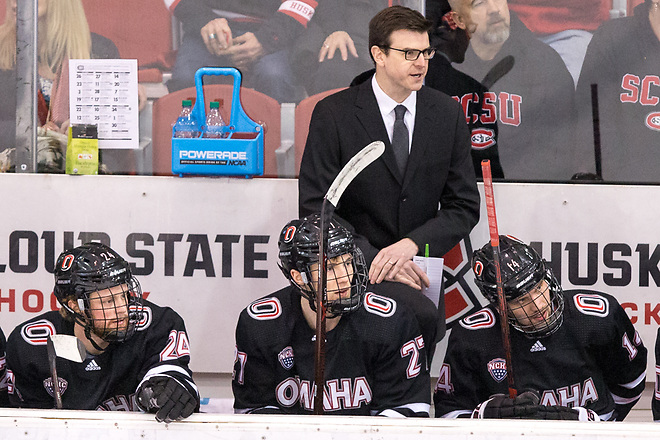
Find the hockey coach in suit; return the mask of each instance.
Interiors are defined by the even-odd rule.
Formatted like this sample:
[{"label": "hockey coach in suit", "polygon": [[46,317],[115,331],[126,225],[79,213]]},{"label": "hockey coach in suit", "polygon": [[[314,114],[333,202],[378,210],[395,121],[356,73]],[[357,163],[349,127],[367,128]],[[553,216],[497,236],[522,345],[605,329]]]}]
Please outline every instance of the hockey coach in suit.
[{"label": "hockey coach in suit", "polygon": [[[299,210],[301,216],[320,211],[323,198],[332,182],[344,165],[365,146],[379,139],[387,145],[384,154],[357,176],[342,196],[336,213],[354,235],[370,266],[369,277],[375,291],[394,298],[413,308],[422,328],[429,351],[444,334],[444,304],[440,301],[440,320],[429,300],[417,292],[429,282],[427,275],[412,261],[413,256],[423,254],[428,244],[431,256],[442,256],[469,234],[479,218],[479,198],[471,156],[468,129],[461,106],[445,94],[423,86],[429,60],[435,53],[429,42],[430,22],[418,12],[401,6],[392,6],[378,13],[369,24],[370,54],[376,66],[374,74],[361,83],[321,100],[314,109],[299,175]],[[401,130],[401,118],[405,129]]]}]

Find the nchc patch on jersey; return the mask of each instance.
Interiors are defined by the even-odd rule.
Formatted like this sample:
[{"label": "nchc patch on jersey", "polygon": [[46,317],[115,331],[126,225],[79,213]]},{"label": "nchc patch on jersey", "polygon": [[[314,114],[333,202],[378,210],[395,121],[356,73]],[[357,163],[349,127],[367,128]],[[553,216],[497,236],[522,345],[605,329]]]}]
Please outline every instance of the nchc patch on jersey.
[{"label": "nchc patch on jersey", "polygon": [[286,369],[289,370],[294,366],[294,357],[293,350],[291,346],[287,346],[277,355],[281,365]]},{"label": "nchc patch on jersey", "polygon": [[506,364],[506,360],[502,358],[497,358],[488,362],[487,367],[490,374],[493,379],[497,382],[502,382],[506,378],[507,374]]}]

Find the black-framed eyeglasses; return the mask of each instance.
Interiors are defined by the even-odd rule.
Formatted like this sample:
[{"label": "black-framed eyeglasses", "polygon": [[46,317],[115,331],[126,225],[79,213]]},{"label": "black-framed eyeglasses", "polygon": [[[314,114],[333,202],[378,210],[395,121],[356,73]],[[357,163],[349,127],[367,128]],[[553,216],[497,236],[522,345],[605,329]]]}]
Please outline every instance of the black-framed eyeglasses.
[{"label": "black-framed eyeglasses", "polygon": [[436,52],[435,48],[431,47],[427,48],[423,50],[413,49],[399,49],[387,46],[384,46],[385,48],[401,52],[403,52],[406,60],[411,61],[416,61],[422,53],[424,60],[429,60],[433,58]]}]

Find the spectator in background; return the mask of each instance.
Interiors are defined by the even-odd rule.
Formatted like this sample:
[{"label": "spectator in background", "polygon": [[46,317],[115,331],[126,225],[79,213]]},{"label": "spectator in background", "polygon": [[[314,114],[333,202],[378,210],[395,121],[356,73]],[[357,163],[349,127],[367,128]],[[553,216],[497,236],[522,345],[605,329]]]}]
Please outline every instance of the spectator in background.
[{"label": "spectator in background", "polygon": [[315,20],[310,24],[309,28],[297,41],[294,56],[294,64],[297,74],[301,79],[308,94],[311,95],[336,88],[348,87],[354,77],[373,67],[369,54],[368,39],[368,24],[372,17],[389,4],[387,0],[362,1],[358,0],[338,0],[331,2],[320,2]]},{"label": "spectator in background", "polygon": [[6,363],[5,352],[6,346],[6,342],[5,335],[0,327],[0,407],[9,407],[7,388]]},{"label": "spectator in background", "polygon": [[610,18],[610,10],[612,6],[612,0],[509,0],[509,8],[517,14],[521,21],[542,41],[549,45],[561,56],[576,85],[578,79],[586,51],[593,32],[597,29],[599,25]]},{"label": "spectator in background", "polygon": [[[659,183],[660,179],[657,167],[660,156],[658,149],[660,145],[660,26],[660,2],[656,0],[648,0],[634,8],[634,16],[614,19],[603,23],[595,33],[588,48],[577,89],[577,102],[580,113],[578,139],[583,148],[593,149],[593,124],[591,100],[591,85],[596,83],[598,94],[602,177],[604,181],[619,182],[640,182]],[[592,171],[594,166],[593,159],[589,164]]]},{"label": "spectator in background", "polygon": [[[65,133],[69,125],[68,68],[68,59],[119,58],[119,53],[113,42],[102,36],[90,32],[81,0],[39,0],[38,5],[38,88],[38,109],[39,123],[46,129]],[[0,99],[3,104],[0,108],[0,135],[6,144],[0,146],[0,148],[14,147],[16,120],[16,0],[7,0],[5,21],[0,27]],[[107,164],[111,171],[123,171],[127,166],[122,162],[127,159],[125,154],[109,151],[104,154],[103,163]],[[144,105],[146,98],[143,88],[139,87],[141,105]]]},{"label": "spectator in background", "polygon": [[[68,78],[59,79],[63,64],[69,59],[108,58],[118,58],[119,54],[115,45],[106,38],[90,32],[81,0],[40,0],[38,6],[38,79],[39,83],[38,110],[40,123],[50,129],[65,132],[68,125],[68,95],[66,99],[66,106],[60,105],[56,108],[51,108],[51,103],[55,106],[61,80],[67,82],[66,90],[68,94]],[[3,127],[2,139],[14,139],[16,102],[16,0],[7,0],[5,21],[0,27],[0,98],[4,104],[0,107],[0,117]]]},{"label": "spectator in background", "polygon": [[304,31],[315,12],[317,0],[271,0],[267,2],[256,0],[164,0],[169,9],[183,25],[184,35],[178,53],[171,80],[167,84],[170,92],[184,88],[194,86],[194,74],[202,66],[230,66],[238,68],[242,72],[245,85],[258,90],[282,102],[298,102],[302,97],[295,80],[290,62],[290,49],[297,37]]},{"label": "spectator in background", "polygon": [[481,161],[488,158],[491,162],[492,174],[494,178],[504,178],[504,173],[500,163],[498,151],[498,129],[496,117],[497,111],[494,105],[494,94],[490,93],[486,87],[473,78],[455,69],[451,63],[462,63],[465,58],[465,53],[469,45],[470,37],[466,30],[459,28],[453,19],[453,14],[447,0],[427,0],[427,17],[434,23],[431,33],[431,43],[436,49],[436,54],[429,62],[429,67],[425,82],[427,86],[437,89],[451,96],[462,105],[471,136],[472,156],[476,177],[482,177]]},{"label": "spectator in background", "polygon": [[576,113],[574,102],[574,83],[567,69],[556,52],[536,38],[515,15],[509,12],[507,0],[450,0],[457,25],[467,30],[471,37],[470,44],[462,64],[453,63],[455,68],[480,81],[500,60],[509,55],[514,56],[514,65],[510,72],[503,77],[491,87],[497,112],[499,155],[508,180],[567,181],[577,172],[574,147],[574,121]]}]

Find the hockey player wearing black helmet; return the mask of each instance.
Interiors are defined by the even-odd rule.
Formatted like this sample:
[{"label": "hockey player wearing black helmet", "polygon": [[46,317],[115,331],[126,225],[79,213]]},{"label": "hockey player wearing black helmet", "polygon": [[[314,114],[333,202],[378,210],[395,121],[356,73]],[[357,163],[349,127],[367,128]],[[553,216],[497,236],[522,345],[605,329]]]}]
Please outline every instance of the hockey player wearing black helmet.
[{"label": "hockey player wearing black helmet", "polygon": [[[360,307],[365,293],[368,280],[367,268],[362,251],[358,248],[349,232],[335,220],[330,220],[328,234],[328,252],[326,314],[327,318],[334,318],[351,312]],[[320,217],[315,216],[299,220],[293,220],[282,230],[278,242],[280,263],[279,265],[285,276],[292,284],[300,289],[300,294],[308,300],[308,307],[312,312],[316,312],[316,292],[319,276],[319,243]]]},{"label": "hockey player wearing black helmet", "polygon": [[132,275],[129,264],[109,247],[99,243],[89,243],[60,254],[55,266],[55,280],[54,293],[62,307],[60,312],[64,319],[75,322],[74,330],[77,336],[86,346],[88,352],[100,355],[112,342],[123,342],[133,336],[138,322],[142,316],[142,291],[139,283]]},{"label": "hockey player wearing black helmet", "polygon": [[460,321],[452,330],[434,394],[436,417],[514,418],[582,420],[623,420],[641,396],[645,384],[647,351],[629,318],[614,297],[605,293],[585,290],[564,291],[546,263],[532,247],[512,237],[500,235],[500,263],[503,289],[507,302],[507,320],[514,329],[509,333],[515,386],[520,394],[514,399],[508,397],[507,369],[497,306],[497,289],[493,249],[489,243],[473,253],[472,263],[476,284],[491,304]]},{"label": "hockey player wearing black helmet", "polygon": [[[428,417],[430,405],[429,379],[424,342],[416,320],[406,307],[389,298],[367,291],[368,275],[362,252],[356,246],[351,233],[333,219],[329,224],[327,273],[326,324],[324,411],[336,414],[350,415],[415,416]],[[317,214],[294,220],[283,227],[278,240],[280,267],[291,285],[251,303],[241,314],[236,329],[236,354],[232,386],[235,398],[234,407],[236,413],[273,413],[312,414],[314,393],[314,351],[317,284],[319,276],[319,241],[320,219]]]},{"label": "hockey player wearing black helmet", "polygon": [[[187,417],[199,407],[199,396],[188,365],[190,360],[189,344],[183,320],[175,311],[167,307],[161,307],[144,300],[139,283],[132,274],[129,263],[108,246],[100,243],[88,243],[62,253],[57,260],[54,272],[55,278],[54,293],[62,308],[58,311],[47,312],[17,326],[7,340],[7,373],[9,385],[9,400],[13,406],[35,408],[53,408],[54,388],[60,388],[62,408],[69,409],[140,410],[156,413],[156,420],[169,422]],[[64,335],[75,336],[85,348],[86,356],[80,363],[64,358],[56,358],[58,387],[54,386],[47,354],[47,342],[51,335]]]},{"label": "hockey player wearing black helmet", "polygon": [[[508,320],[511,325],[531,338],[548,336],[560,328],[563,318],[564,300],[561,287],[543,259],[529,246],[511,237],[503,236],[500,243],[501,274],[504,292],[508,307]],[[475,282],[485,297],[493,304],[498,304],[495,268],[492,246],[488,245],[474,252],[472,264],[475,276]]]},{"label": "hockey player wearing black helmet", "polygon": [[8,399],[7,391],[6,368],[5,349],[6,343],[5,335],[0,327],[0,407],[5,407],[9,406]]}]

